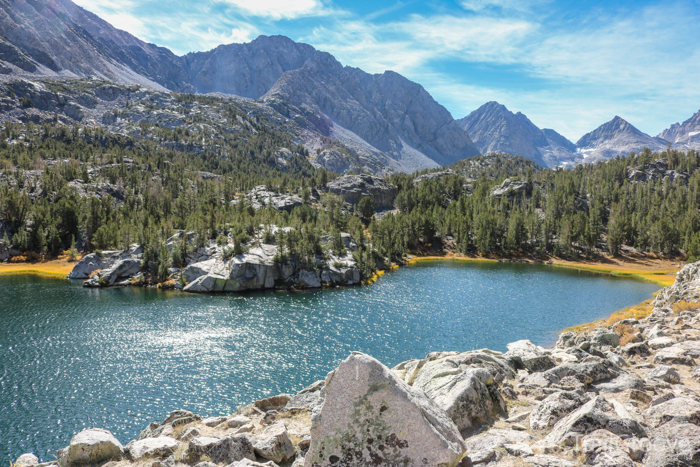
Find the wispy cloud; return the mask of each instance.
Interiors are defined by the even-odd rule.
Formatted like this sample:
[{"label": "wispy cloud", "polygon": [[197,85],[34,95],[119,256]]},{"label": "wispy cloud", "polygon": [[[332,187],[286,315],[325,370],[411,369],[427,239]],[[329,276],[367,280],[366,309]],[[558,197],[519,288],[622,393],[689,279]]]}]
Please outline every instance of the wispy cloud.
[{"label": "wispy cloud", "polygon": [[246,14],[254,16],[269,18],[277,20],[282,19],[292,19],[304,16],[314,16],[323,14],[325,10],[322,3],[316,0],[227,0],[227,2]]},{"label": "wispy cloud", "polygon": [[458,2],[465,10],[477,12],[482,12],[483,10],[498,9],[505,11],[527,11],[534,7],[545,3],[549,3],[552,0],[470,0],[462,0]]}]

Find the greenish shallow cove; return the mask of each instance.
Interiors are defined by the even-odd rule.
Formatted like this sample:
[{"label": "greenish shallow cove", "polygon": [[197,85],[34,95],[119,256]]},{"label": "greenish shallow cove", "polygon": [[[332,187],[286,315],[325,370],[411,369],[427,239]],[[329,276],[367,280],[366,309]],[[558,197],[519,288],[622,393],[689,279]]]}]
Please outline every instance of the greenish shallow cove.
[{"label": "greenish shallow cove", "polygon": [[294,293],[274,292],[208,296],[135,288],[111,289],[83,289],[80,282],[29,276],[0,277],[0,460],[15,460],[21,453],[32,452],[45,461],[54,459],[54,450],[67,445],[74,432],[95,426],[110,430],[125,444],[152,420],[162,420],[169,411],[183,407],[203,416],[229,414],[241,405],[274,394],[297,391],[323,377],[353,350],[364,351],[390,366],[411,358],[421,358],[431,351],[488,348],[505,351],[507,343],[526,338],[540,345],[551,345],[562,328],[604,317],[616,310],[649,299],[659,286],[629,279],[535,265],[491,263],[431,262],[413,265],[386,273],[375,285]]}]

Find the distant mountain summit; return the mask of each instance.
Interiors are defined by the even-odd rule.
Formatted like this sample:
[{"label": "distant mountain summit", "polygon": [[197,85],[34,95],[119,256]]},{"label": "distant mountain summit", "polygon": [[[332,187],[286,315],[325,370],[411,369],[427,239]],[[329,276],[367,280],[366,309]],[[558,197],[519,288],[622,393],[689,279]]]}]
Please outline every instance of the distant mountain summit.
[{"label": "distant mountain summit", "polygon": [[535,125],[523,114],[519,112],[515,114],[497,102],[493,101],[485,104],[458,122],[467,132],[482,153],[501,152],[522,156],[533,160],[543,167],[550,167],[574,165],[576,157],[576,146],[554,130],[541,130]]},{"label": "distant mountain summit", "polygon": [[576,144],[585,163],[589,163],[618,156],[625,156],[632,152],[639,152],[646,148],[655,151],[665,150],[668,142],[658,137],[654,138],[642,132],[621,117],[615,116],[612,120],[600,126],[593,131],[583,136]]},{"label": "distant mountain summit", "polygon": [[198,93],[220,92],[255,99],[259,98],[269,91],[285,72],[303,67],[306,62],[323,54],[309,45],[297,43],[284,36],[260,36],[250,43],[221,45],[209,51],[190,53],[182,57],[183,64],[191,77],[191,83]]},{"label": "distant mountain summit", "polygon": [[687,150],[691,149],[700,150],[700,110],[682,124],[676,123],[669,128],[663,131],[658,137],[663,139],[672,143],[673,147],[683,150]]}]

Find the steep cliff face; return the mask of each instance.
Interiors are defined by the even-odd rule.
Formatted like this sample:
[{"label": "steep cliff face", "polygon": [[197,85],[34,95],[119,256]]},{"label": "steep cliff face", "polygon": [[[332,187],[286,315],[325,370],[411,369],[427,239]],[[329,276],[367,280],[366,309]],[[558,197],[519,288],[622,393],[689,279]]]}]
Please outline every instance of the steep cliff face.
[{"label": "steep cliff face", "polygon": [[655,151],[664,150],[667,145],[666,141],[658,137],[654,138],[642,132],[617,115],[612,120],[600,126],[593,131],[583,136],[576,144],[585,162],[589,163],[618,156],[625,156],[632,152],[641,152],[645,147]]},{"label": "steep cliff face", "polygon": [[199,93],[220,92],[256,99],[270,90],[284,72],[300,68],[309,60],[320,54],[312,46],[295,42],[285,36],[261,36],[249,43],[221,45],[207,52],[199,52],[186,54],[182,59],[192,79],[192,84]]},{"label": "steep cliff face", "polygon": [[93,75],[117,82],[142,84],[154,88],[167,88],[172,90],[193,91],[188,75],[181,63],[181,59],[167,49],[146,43],[123,31],[117,29],[95,15],[67,0],[0,0],[0,33],[7,41],[0,48],[0,61],[5,73],[31,73],[44,76],[78,77]]},{"label": "steep cliff face", "polygon": [[[336,138],[361,153],[381,153],[385,156],[384,163],[396,170],[411,171],[450,163],[479,154],[478,150],[446,109],[436,102],[423,87],[393,72],[386,72],[380,75],[370,75],[356,68],[344,67],[329,54],[321,53],[297,69],[286,72],[262,99],[284,112],[299,112],[306,121],[323,134]],[[290,105],[296,108],[284,110]]]},{"label": "steep cliff face", "polygon": [[541,130],[528,119],[524,114],[511,112],[504,106],[496,102],[488,102],[464,118],[458,121],[473,140],[482,153],[499,152],[514,154],[533,160],[543,167],[553,167],[561,165],[571,165],[575,160],[575,146],[565,138],[552,130]]},{"label": "steep cliff face", "polygon": [[673,147],[683,150],[693,149],[697,150],[700,149],[700,110],[691,117],[682,123],[676,123],[658,135],[657,138],[661,138],[672,143]]}]

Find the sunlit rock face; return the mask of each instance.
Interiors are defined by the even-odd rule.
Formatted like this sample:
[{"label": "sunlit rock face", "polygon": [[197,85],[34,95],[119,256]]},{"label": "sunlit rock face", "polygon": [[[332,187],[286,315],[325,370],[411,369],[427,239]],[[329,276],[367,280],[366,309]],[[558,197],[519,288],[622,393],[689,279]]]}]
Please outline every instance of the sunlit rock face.
[{"label": "sunlit rock face", "polygon": [[459,125],[466,131],[483,154],[498,152],[513,154],[533,160],[542,167],[572,166],[577,160],[575,145],[554,130],[548,129],[542,130],[535,125],[522,113],[513,113],[497,102],[493,101],[487,103],[458,121]]},{"label": "sunlit rock face", "polygon": [[593,131],[583,136],[576,144],[579,152],[583,157],[584,162],[590,163],[619,156],[627,156],[631,152],[640,152],[645,148],[655,151],[665,150],[668,142],[658,137],[652,137],[642,132],[617,115],[612,120],[600,126]]},{"label": "sunlit rock face", "polygon": [[672,143],[672,147],[681,150],[695,149],[696,150],[700,149],[700,110],[682,123],[675,123],[669,128],[660,133],[657,137]]}]

